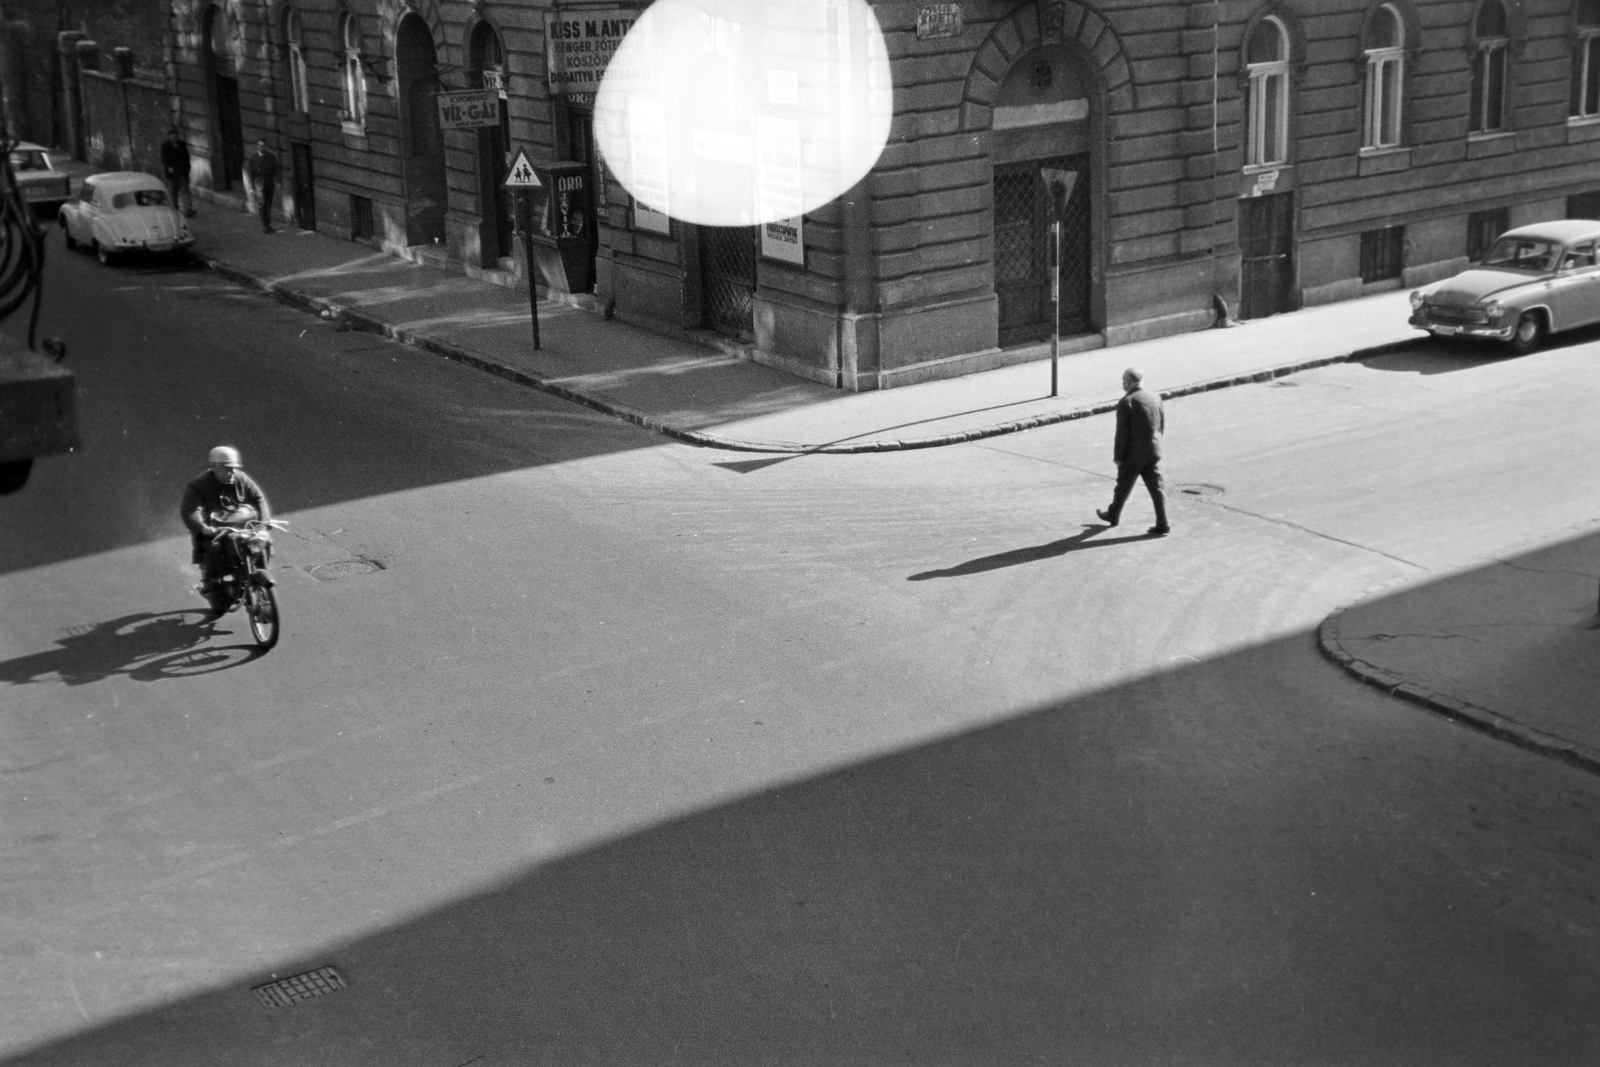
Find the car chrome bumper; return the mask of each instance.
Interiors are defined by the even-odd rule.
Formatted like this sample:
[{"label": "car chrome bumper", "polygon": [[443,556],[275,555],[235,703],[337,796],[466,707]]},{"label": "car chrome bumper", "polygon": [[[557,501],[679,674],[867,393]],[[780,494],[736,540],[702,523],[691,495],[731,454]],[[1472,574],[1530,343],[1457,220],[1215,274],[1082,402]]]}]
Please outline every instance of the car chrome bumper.
[{"label": "car chrome bumper", "polygon": [[1502,327],[1488,324],[1447,323],[1434,321],[1423,315],[1413,314],[1409,320],[1409,324],[1439,336],[1460,336],[1505,341],[1510,339],[1515,329],[1514,324]]}]

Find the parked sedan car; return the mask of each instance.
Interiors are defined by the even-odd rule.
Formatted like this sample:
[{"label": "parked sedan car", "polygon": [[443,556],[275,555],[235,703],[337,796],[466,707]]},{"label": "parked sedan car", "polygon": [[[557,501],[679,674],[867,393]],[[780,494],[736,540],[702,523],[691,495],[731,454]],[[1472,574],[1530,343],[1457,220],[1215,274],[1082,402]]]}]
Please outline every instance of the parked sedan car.
[{"label": "parked sedan car", "polygon": [[1438,336],[1460,336],[1501,340],[1518,353],[1530,351],[1548,334],[1600,321],[1600,220],[1559,220],[1517,228],[1499,237],[1482,262],[1454,276],[1412,292],[1410,324]]},{"label": "parked sedan car", "polygon": [[77,197],[62,205],[57,217],[69,249],[84,245],[94,248],[102,263],[107,263],[127,252],[170,253],[183,257],[194,242],[186,221],[170,202],[166,187],[159,178],[140,172],[107,172],[86,177]]},{"label": "parked sedan car", "polygon": [[47,150],[36,144],[21,142],[12,149],[9,159],[13,174],[26,202],[35,210],[54,210],[71,197],[70,177],[65,173],[55,169]]}]

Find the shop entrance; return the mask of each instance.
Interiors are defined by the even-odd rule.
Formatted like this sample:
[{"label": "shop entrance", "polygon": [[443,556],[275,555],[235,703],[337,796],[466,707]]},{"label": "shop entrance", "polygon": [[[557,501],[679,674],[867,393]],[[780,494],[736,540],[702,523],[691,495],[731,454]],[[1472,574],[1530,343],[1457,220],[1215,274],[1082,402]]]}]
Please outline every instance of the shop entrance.
[{"label": "shop entrance", "polygon": [[498,126],[484,127],[477,131],[477,145],[481,230],[482,266],[495,267],[499,259],[512,255],[515,214],[514,192],[502,185],[508,171],[511,139],[503,52],[498,33],[487,23],[480,23],[472,34],[471,57],[473,72],[469,72],[469,84],[499,92],[500,120]]},{"label": "shop entrance", "polygon": [[440,243],[445,239],[445,214],[449,203],[443,139],[434,98],[440,87],[435,46],[428,24],[415,14],[407,14],[399,23],[396,48],[401,107],[401,139],[406,201],[406,240],[409,245]]}]

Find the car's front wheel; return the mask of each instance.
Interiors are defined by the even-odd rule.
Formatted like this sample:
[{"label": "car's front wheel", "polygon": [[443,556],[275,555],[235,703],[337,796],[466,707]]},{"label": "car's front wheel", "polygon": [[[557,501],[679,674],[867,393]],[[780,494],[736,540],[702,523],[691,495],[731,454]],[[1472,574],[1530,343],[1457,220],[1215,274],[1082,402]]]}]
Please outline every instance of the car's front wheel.
[{"label": "car's front wheel", "polygon": [[58,221],[63,233],[66,248],[69,250],[74,250],[78,248],[78,243],[72,235],[65,216],[58,216]]},{"label": "car's front wheel", "polygon": [[1545,333],[1544,318],[1537,312],[1529,311],[1521,315],[1507,344],[1513,352],[1519,355],[1531,352],[1542,342]]}]

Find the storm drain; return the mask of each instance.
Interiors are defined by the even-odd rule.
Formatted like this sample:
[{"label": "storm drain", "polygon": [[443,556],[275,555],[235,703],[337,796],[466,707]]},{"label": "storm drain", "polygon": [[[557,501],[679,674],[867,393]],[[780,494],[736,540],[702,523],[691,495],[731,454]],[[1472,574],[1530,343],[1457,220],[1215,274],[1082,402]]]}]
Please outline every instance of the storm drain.
[{"label": "storm drain", "polygon": [[312,576],[322,581],[332,581],[374,572],[383,569],[381,564],[375,561],[366,559],[353,559],[332,562],[313,566],[307,569]]},{"label": "storm drain", "polygon": [[1206,498],[1221,496],[1225,489],[1218,485],[1199,483],[1187,483],[1174,486],[1174,491],[1184,495]]},{"label": "storm drain", "polygon": [[283,1007],[293,1003],[316,998],[346,987],[346,981],[333,966],[325,966],[315,970],[291,976],[253,988],[254,992],[262,1003],[270,1007]]}]

